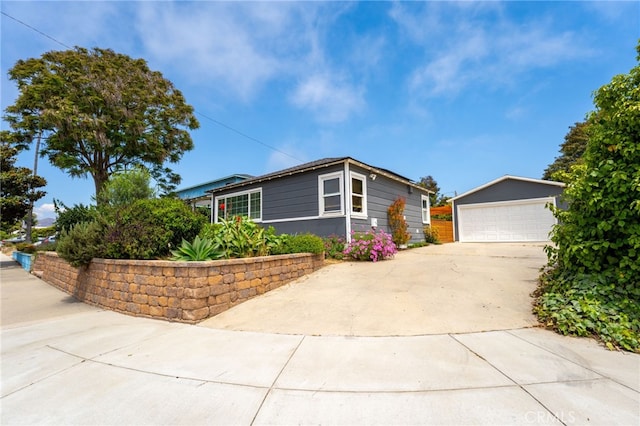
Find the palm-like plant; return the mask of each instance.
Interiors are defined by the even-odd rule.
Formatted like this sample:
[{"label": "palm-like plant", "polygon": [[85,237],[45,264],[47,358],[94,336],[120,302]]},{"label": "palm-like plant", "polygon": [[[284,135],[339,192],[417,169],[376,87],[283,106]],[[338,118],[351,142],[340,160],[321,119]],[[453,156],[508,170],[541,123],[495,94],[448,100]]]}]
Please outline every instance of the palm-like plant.
[{"label": "palm-like plant", "polygon": [[177,261],[201,261],[218,259],[224,256],[224,251],[220,249],[219,244],[210,239],[206,238],[202,239],[197,235],[192,243],[191,243],[183,239],[182,244],[177,250],[172,250],[173,257],[170,259]]}]

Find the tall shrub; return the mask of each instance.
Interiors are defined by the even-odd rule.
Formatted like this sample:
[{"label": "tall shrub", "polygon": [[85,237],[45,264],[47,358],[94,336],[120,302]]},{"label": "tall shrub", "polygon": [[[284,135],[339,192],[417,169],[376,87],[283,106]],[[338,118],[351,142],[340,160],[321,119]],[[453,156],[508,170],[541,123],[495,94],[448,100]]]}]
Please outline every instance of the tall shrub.
[{"label": "tall shrub", "polygon": [[403,197],[399,197],[388,207],[388,219],[393,241],[397,246],[404,245],[410,241],[411,235],[408,231],[408,225],[404,216],[406,201]]},{"label": "tall shrub", "polygon": [[[550,269],[542,276],[535,309],[541,321],[564,334],[596,335],[611,348],[615,346],[640,353],[640,64],[627,74],[615,76],[612,81],[595,92],[594,99],[596,109],[589,117],[588,140],[582,163],[571,168],[565,194],[568,210],[553,210],[559,222],[554,228],[551,239],[556,245],[547,247]],[[637,56],[640,62],[640,42]]]},{"label": "tall shrub", "polygon": [[106,231],[106,254],[109,258],[142,259],[154,259],[168,256],[171,250],[180,246],[183,240],[192,241],[199,232],[205,221],[202,216],[193,212],[183,201],[173,198],[162,198],[158,199],[139,200],[129,206],[116,210]]},{"label": "tall shrub", "polygon": [[[640,302],[640,95],[640,65],[632,69],[629,74],[615,76],[612,81],[595,92],[594,101],[597,110],[589,116],[589,138],[582,165],[574,169],[574,175],[565,192],[569,206],[566,211],[556,209],[555,213],[559,221],[552,236],[552,240],[557,246],[553,258],[563,270],[579,273],[611,273],[630,295]],[[640,62],[640,43],[637,50]]]}]

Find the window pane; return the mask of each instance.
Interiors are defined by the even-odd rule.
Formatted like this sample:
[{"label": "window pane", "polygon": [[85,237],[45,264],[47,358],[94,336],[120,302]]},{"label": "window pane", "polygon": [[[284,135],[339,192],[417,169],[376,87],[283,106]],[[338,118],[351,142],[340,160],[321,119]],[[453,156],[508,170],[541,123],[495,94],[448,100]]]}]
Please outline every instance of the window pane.
[{"label": "window pane", "polygon": [[218,200],[218,219],[226,219],[225,212],[226,199],[223,198]]},{"label": "window pane", "polygon": [[340,192],[339,178],[336,178],[332,179],[324,180],[323,183],[324,194],[322,195],[331,194],[335,194]]},{"label": "window pane", "polygon": [[226,208],[227,218],[238,216],[248,216],[248,194],[243,194],[245,195],[241,195],[227,198],[227,204]]},{"label": "window pane", "polygon": [[251,211],[250,214],[250,218],[253,219],[259,219],[261,216],[261,195],[259,192],[255,192],[250,195],[251,199],[250,206]]},{"label": "window pane", "polygon": [[363,184],[362,180],[354,178],[352,178],[352,193],[354,194],[363,195]]},{"label": "window pane", "polygon": [[329,196],[324,198],[325,203],[324,204],[324,211],[327,212],[340,211],[341,209],[341,199],[340,195],[335,195],[333,196]]},{"label": "window pane", "polygon": [[363,197],[355,194],[352,197],[352,211],[356,213],[362,213],[363,211]]},{"label": "window pane", "polygon": [[422,208],[425,209],[427,208],[427,199],[422,199]]}]

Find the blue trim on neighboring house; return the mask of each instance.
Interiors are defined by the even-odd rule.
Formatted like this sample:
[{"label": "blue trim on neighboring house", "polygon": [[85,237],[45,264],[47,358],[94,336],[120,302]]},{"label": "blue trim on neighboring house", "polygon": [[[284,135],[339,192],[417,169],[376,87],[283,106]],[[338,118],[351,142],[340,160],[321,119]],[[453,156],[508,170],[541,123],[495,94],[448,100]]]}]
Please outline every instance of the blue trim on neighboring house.
[{"label": "blue trim on neighboring house", "polygon": [[237,183],[249,179],[253,178],[253,176],[245,174],[235,174],[229,176],[189,187],[181,189],[176,191],[177,196],[182,199],[187,200],[208,196],[207,191],[217,188]]}]

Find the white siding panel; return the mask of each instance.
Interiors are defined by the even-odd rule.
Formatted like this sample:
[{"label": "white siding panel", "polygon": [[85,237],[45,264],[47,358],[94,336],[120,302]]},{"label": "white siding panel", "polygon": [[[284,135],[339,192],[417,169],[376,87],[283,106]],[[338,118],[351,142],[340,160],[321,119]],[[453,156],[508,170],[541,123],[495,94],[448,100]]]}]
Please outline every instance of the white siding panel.
[{"label": "white siding panel", "polygon": [[458,205],[458,218],[460,238],[460,242],[509,242],[548,241],[549,233],[556,221],[551,211],[545,207],[547,203],[553,203],[554,198],[545,198],[543,199],[521,200],[514,201],[463,205]]}]

